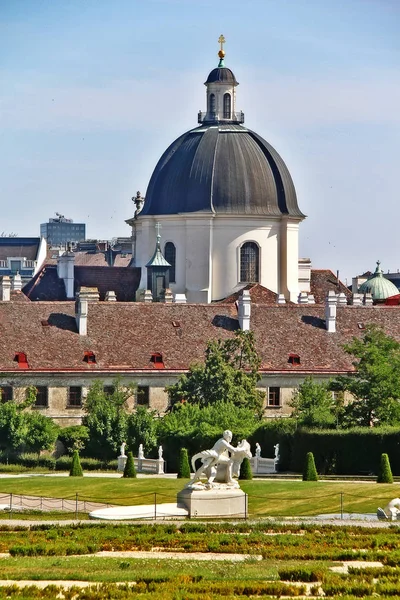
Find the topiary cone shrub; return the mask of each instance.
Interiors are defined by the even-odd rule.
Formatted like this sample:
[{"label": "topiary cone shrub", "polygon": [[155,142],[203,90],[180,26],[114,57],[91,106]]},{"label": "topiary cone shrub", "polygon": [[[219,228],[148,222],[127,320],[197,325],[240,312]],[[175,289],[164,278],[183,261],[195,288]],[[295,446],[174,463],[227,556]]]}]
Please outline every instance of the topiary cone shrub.
[{"label": "topiary cone shrub", "polygon": [[78,450],[74,450],[73,453],[72,459],[72,463],[69,475],[75,477],[81,477],[83,476],[83,472],[80,461]]},{"label": "topiary cone shrub", "polygon": [[308,452],[306,456],[306,460],[303,475],[303,481],[318,481],[318,476],[315,464],[314,457],[312,452]]},{"label": "topiary cone shrub", "polygon": [[190,468],[187,449],[185,448],[180,448],[179,457],[179,462],[178,469],[177,478],[190,478]]},{"label": "topiary cone shrub", "polygon": [[130,450],[128,453],[123,475],[124,478],[136,478],[137,476],[134,461],[133,454]]},{"label": "topiary cone shrub", "polygon": [[239,478],[241,480],[251,480],[253,479],[253,475],[251,467],[250,461],[246,456],[241,464]]},{"label": "topiary cone shrub", "polygon": [[384,453],[381,455],[380,466],[380,470],[377,479],[377,483],[393,483],[393,477],[392,473],[388,454]]}]

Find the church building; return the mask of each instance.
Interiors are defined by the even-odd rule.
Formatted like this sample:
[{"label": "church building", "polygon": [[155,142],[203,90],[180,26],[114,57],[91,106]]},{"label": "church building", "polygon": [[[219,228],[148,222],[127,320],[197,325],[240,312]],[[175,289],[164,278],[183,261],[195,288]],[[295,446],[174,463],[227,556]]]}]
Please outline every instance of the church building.
[{"label": "church building", "polygon": [[236,90],[238,82],[232,70],[225,66],[224,37],[220,36],[219,65],[209,73],[206,82],[206,111],[198,113],[198,126],[183,134],[168,147],[157,164],[150,180],[144,202],[140,195],[135,200],[137,208],[135,216],[127,221],[132,227],[134,266],[142,268],[139,292],[151,289],[154,299],[158,299],[162,288],[170,288],[173,294],[185,294],[189,303],[208,303],[226,298],[251,283],[257,283],[277,294],[282,294],[287,301],[297,302],[299,294],[299,269],[298,240],[299,224],[306,217],[299,208],[293,182],[285,163],[275,149],[259,135],[245,126],[243,112],[237,110]]}]

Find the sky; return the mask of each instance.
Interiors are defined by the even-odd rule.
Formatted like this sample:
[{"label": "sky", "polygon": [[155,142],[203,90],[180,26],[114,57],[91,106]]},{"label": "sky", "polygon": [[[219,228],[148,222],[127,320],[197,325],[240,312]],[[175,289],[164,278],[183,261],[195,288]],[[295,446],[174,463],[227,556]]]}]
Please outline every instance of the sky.
[{"label": "sky", "polygon": [[209,71],[218,64],[218,36],[225,34],[225,65],[232,69],[240,84],[237,90],[237,109],[245,112],[246,126],[256,131],[276,148],[286,163],[294,181],[301,210],[308,217],[300,226],[300,256],[311,258],[313,267],[339,270],[341,279],[351,284],[351,277],[374,268],[378,258],[384,271],[400,269],[398,224],[400,216],[399,178],[400,174],[400,0],[232,0],[228,3],[202,0],[0,0],[0,185],[1,217],[0,232],[38,237],[41,224],[58,213],[87,224],[87,237],[102,239],[131,235],[125,220],[134,215],[133,197],[139,189],[144,196],[150,176],[161,154],[174,139],[197,124],[197,110],[205,110],[205,82]]}]

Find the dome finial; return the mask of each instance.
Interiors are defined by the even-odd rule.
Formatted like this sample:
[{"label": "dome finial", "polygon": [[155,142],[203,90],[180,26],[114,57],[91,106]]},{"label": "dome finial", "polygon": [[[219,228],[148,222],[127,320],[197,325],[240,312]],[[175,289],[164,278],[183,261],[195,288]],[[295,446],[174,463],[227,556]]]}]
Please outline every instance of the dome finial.
[{"label": "dome finial", "polygon": [[218,67],[224,67],[224,62],[225,52],[223,48],[223,46],[226,42],[225,38],[222,33],[218,38],[218,42],[220,45],[220,49],[218,53],[218,55],[220,59]]}]

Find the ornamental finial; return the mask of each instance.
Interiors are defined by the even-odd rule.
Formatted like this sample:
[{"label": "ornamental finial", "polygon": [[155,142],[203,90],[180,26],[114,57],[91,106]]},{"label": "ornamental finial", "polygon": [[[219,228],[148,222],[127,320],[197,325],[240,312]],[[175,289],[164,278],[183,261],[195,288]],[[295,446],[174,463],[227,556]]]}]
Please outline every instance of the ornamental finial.
[{"label": "ornamental finial", "polygon": [[226,42],[225,38],[222,33],[218,38],[218,42],[220,45],[220,50],[218,53],[219,58],[222,60],[225,56],[225,52],[223,48],[223,46]]}]

